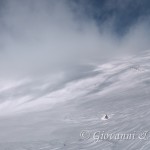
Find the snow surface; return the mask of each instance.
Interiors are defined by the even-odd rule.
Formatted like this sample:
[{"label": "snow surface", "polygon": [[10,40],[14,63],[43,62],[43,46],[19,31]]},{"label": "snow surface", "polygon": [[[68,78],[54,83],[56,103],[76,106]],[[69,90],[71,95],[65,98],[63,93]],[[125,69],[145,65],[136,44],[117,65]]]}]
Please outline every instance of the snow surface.
[{"label": "snow surface", "polygon": [[[104,139],[98,142],[95,142],[92,136],[88,139],[84,139],[80,135],[83,130],[89,131],[92,134],[98,131],[103,131],[106,133],[111,133],[115,134],[120,133],[141,133],[145,131],[150,131],[150,57],[150,53],[146,52],[137,56],[115,60],[114,61],[92,67],[85,74],[73,79],[62,82],[61,78],[66,75],[62,74],[55,79],[50,80],[49,77],[45,78],[31,80],[26,79],[22,81],[6,81],[0,82],[0,95],[1,99],[0,108],[0,150],[99,150],[150,150],[150,139],[145,139],[147,140],[137,138],[133,140],[120,140],[112,139],[114,140]],[[104,113],[111,117],[107,120],[101,119]],[[61,88],[57,83],[53,82],[56,80],[62,84]]]}]

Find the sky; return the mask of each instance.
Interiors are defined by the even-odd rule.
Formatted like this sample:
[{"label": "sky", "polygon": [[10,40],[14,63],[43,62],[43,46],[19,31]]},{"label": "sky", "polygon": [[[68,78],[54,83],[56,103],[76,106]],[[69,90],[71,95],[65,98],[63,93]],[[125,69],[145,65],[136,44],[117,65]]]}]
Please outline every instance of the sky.
[{"label": "sky", "polygon": [[92,1],[88,0],[82,0],[84,1],[78,0],[80,1],[76,1],[81,5],[78,7],[82,7],[83,11],[88,14],[88,16],[95,19],[98,23],[100,25],[108,20],[113,21],[113,28],[117,34],[125,34],[129,28],[139,22],[146,21],[148,21],[150,12],[149,8],[150,4],[150,2],[147,0],[142,0],[144,1],[138,0],[127,0],[123,1],[119,0],[99,0],[101,1],[95,0]]},{"label": "sky", "polygon": [[[78,78],[84,77],[85,73],[93,67],[93,64],[98,64],[122,55],[124,56],[141,52],[150,49],[150,36],[149,31],[150,20],[149,22],[150,12],[149,8],[150,4],[149,0],[127,0],[123,1],[119,0],[44,0],[12,0],[0,0],[0,78],[1,102],[16,99],[20,99],[20,95],[24,96],[23,101],[31,98],[25,95],[31,94],[34,99],[56,89],[63,87],[65,83]],[[51,83],[50,87],[40,93],[38,87],[41,85],[41,89],[46,86],[47,82]],[[0,106],[7,106],[8,102]],[[91,76],[90,72],[85,75]]]},{"label": "sky", "polygon": [[1,0],[0,19],[0,66],[2,73],[6,71],[14,72],[13,69],[17,71],[21,69],[28,70],[39,69],[47,66],[47,67],[53,70],[63,68],[67,66],[85,63],[90,63],[98,61],[102,58],[109,57],[114,53],[140,51],[149,49],[149,15],[150,13],[149,8],[150,2],[146,0],[141,1],[137,0],[127,0],[123,2],[119,0],[103,0],[99,1],[93,0],[94,1],[86,0],[72,0],[70,1],[66,0],[50,1],[46,0],[42,1],[38,0],[37,1],[33,0],[21,1],[17,0],[13,1],[7,0],[5,1]]}]

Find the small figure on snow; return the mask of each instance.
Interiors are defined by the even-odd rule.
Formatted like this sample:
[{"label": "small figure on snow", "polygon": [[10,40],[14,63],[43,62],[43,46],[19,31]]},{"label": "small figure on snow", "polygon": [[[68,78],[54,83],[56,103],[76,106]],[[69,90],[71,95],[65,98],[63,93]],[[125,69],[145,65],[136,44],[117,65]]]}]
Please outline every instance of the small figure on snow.
[{"label": "small figure on snow", "polygon": [[106,113],[104,118],[107,119],[108,119],[108,115]]}]

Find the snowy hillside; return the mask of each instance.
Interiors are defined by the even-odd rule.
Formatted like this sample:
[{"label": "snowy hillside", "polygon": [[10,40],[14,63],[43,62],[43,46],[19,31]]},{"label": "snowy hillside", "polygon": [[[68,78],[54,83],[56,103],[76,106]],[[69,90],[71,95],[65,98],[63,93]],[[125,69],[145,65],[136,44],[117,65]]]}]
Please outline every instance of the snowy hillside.
[{"label": "snowy hillside", "polygon": [[[18,81],[6,81],[0,82],[0,95],[1,99],[0,108],[0,150],[63,150],[96,150],[100,149],[109,150],[148,150],[150,147],[150,134],[146,132],[150,130],[150,60],[150,52],[145,52],[137,56],[119,59],[98,65],[94,65],[86,68],[82,67],[79,73],[80,74],[72,76],[71,80],[67,80],[65,72],[54,77],[48,76],[36,79],[25,79]],[[104,137],[98,140],[98,134],[95,137],[95,133],[100,133],[107,133],[115,135],[120,134],[135,134],[134,139],[112,139]],[[102,120],[102,118],[105,113],[109,116],[109,120]],[[63,85],[58,88],[59,84]]]}]

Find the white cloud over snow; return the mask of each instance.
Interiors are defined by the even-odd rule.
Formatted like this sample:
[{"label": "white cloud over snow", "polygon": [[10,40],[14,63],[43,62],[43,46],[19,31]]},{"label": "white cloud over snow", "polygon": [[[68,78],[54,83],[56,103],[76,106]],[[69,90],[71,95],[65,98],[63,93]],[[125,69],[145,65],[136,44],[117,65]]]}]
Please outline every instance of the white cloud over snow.
[{"label": "white cloud over snow", "polygon": [[[39,90],[32,90],[36,87],[40,86],[42,81],[46,75],[53,76],[59,76],[57,81],[55,78],[50,81],[44,81],[43,85],[48,82],[50,87],[53,87],[52,80],[56,80],[57,84],[57,88],[62,87],[69,78],[68,72],[75,66],[79,66],[83,64],[87,64],[101,62],[107,57],[109,58],[115,56],[119,53],[121,54],[135,52],[148,49],[150,49],[148,25],[146,21],[140,22],[132,26],[126,34],[122,36],[118,36],[113,30],[113,25],[111,26],[111,21],[104,22],[101,27],[98,26],[95,20],[84,18],[85,14],[80,14],[81,18],[79,20],[72,8],[73,6],[69,5],[67,1],[19,1],[15,1],[7,1],[2,10],[1,9],[0,36],[0,77],[3,82],[1,82],[0,88],[5,89],[5,91],[0,90],[1,100],[0,108],[13,108],[13,106],[16,102],[16,106],[22,108],[18,104],[25,102],[20,99],[28,96],[28,92],[35,93],[33,94],[37,99],[37,104],[43,103],[44,100],[38,96]],[[38,83],[39,84],[23,85],[24,90],[17,95],[13,94],[19,92],[14,90],[18,80],[21,82],[27,78],[31,79],[39,78]],[[80,94],[73,91],[74,95],[68,96],[68,89],[61,89],[58,97],[64,97],[61,99],[68,99]],[[7,88],[6,82],[11,81],[14,85],[8,84],[9,89],[6,93]],[[81,84],[78,88],[82,93],[85,89],[80,89]],[[30,87],[31,91],[26,90]],[[58,101],[56,97],[54,101]],[[45,90],[41,89],[42,93]],[[79,72],[76,74],[80,74],[80,70]],[[45,100],[49,102],[49,99]],[[30,103],[35,103],[35,101]],[[39,82],[40,78],[41,82]]]}]

